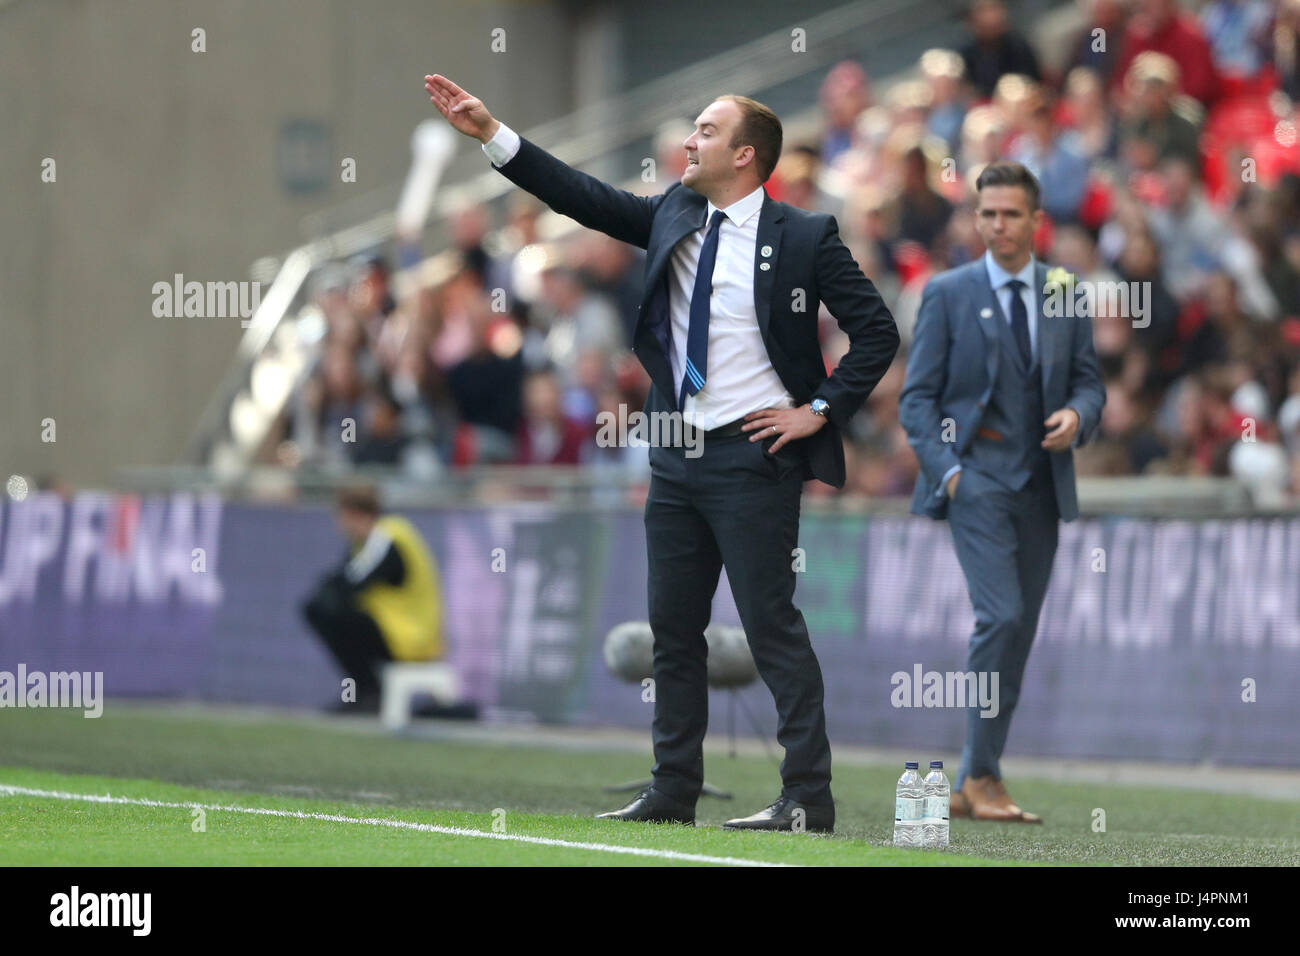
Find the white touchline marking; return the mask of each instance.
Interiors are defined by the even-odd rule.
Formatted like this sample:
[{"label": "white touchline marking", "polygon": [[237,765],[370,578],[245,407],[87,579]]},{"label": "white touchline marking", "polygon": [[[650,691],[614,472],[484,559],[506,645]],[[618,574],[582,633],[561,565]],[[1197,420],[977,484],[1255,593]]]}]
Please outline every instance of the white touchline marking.
[{"label": "white touchline marking", "polygon": [[780,867],[798,865],[730,857],[723,857],[666,850],[582,842],[513,834],[501,833],[383,818],[362,818],[313,812],[181,802],[168,802],[149,799],[52,791],[0,784],[0,795],[22,795],[62,800],[175,809],[197,809],[270,816],[386,827],[457,836],[476,837],[628,855],[737,866]]}]

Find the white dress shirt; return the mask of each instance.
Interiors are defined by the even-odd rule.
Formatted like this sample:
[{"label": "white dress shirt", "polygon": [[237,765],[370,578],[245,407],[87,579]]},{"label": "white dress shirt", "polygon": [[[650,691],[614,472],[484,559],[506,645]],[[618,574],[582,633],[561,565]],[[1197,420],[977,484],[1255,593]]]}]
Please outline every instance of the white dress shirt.
[{"label": "white dress shirt", "polygon": [[991,286],[994,290],[1005,321],[1010,326],[1012,321],[1011,312],[1011,299],[1012,291],[1009,284],[1014,278],[1020,280],[1024,285],[1020,292],[1020,296],[1026,307],[1032,356],[1038,355],[1038,300],[1035,294],[1036,286],[1035,273],[1036,259],[1031,255],[1026,265],[1014,275],[1008,272],[997,263],[991,252],[986,251],[984,259]]},{"label": "white dress shirt", "polygon": [[[772,366],[757,321],[753,286],[758,226],[765,191],[762,186],[722,210],[726,216],[719,228],[717,255],[713,275],[704,388],[692,396],[688,394],[682,411],[684,420],[699,428],[709,429],[733,422],[751,412],[768,407],[795,407],[795,402]],[[672,251],[669,302],[673,344],[670,360],[675,389],[674,400],[679,393],[685,369],[690,307],[702,245],[715,208],[710,200],[702,226],[679,241]],[[503,165],[516,155],[520,141],[518,135],[503,123],[482,149],[496,167]]]}]

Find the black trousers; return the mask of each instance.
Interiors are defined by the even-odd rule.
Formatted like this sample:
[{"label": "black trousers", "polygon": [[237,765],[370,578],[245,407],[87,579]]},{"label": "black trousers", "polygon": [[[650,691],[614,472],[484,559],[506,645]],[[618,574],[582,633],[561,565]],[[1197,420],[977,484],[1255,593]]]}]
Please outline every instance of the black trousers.
[{"label": "black trousers", "polygon": [[356,606],[350,591],[332,575],[325,577],[317,588],[301,607],[306,620],[335,659],[345,676],[355,680],[358,699],[378,696],[380,689],[378,667],[393,658],[380,629],[372,617]]},{"label": "black trousers", "polygon": [[767,451],[775,439],[751,442],[746,435],[703,440],[702,454],[692,459],[682,447],[650,447],[651,479],[645,514],[648,561],[649,618],[654,638],[655,711],[653,724],[654,786],[674,799],[694,805],[704,780],[702,746],[708,723],[707,647],[704,633],[723,566],[760,676],[772,693],[778,710],[778,739],[786,753],[780,768],[785,796],[810,805],[830,804],[831,754],[825,726],[822,676],[802,614],[792,603],[797,578],[793,566],[798,530],[804,451],[794,441],[772,456]]}]

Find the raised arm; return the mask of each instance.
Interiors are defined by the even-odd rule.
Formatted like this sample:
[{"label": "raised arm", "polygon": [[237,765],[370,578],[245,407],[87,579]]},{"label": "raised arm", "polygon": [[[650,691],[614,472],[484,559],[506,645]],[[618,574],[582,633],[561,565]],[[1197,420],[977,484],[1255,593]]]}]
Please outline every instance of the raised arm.
[{"label": "raised arm", "polygon": [[[642,197],[609,185],[594,177],[574,169],[536,145],[520,137],[519,148],[512,158],[495,168],[514,183],[540,199],[555,211],[572,218],[581,224],[641,248],[647,248],[654,214],[665,195]],[[485,144],[491,141],[502,127],[480,100],[440,74],[425,76],[425,87],[434,105],[456,130]]]}]

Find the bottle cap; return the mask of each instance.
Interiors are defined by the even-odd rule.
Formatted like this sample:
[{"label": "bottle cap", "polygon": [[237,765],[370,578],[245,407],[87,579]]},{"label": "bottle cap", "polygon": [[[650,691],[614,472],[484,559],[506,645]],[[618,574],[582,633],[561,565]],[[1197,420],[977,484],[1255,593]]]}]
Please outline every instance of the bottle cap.
[{"label": "bottle cap", "polygon": [[919,765],[918,761],[905,761],[905,769],[918,769]]},{"label": "bottle cap", "polygon": [[930,761],[930,769],[943,769],[943,761]]}]

